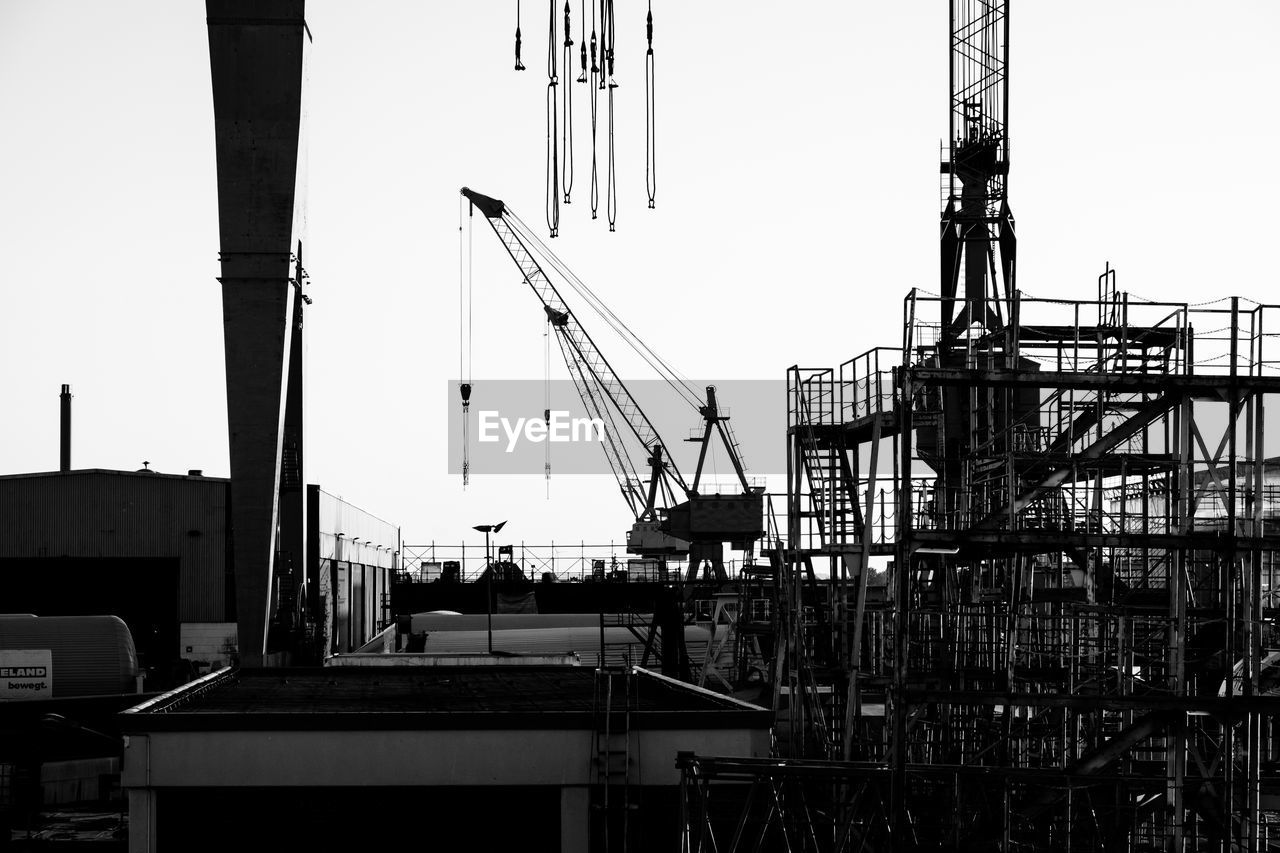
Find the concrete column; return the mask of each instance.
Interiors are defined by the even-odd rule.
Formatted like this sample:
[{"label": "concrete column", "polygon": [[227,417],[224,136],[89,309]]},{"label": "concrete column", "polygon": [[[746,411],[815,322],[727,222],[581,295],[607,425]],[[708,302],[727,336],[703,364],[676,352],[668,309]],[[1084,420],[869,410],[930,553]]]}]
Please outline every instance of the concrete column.
[{"label": "concrete column", "polygon": [[590,833],[590,789],[586,787],[577,787],[563,786],[561,790],[560,828],[562,853],[588,853]]},{"label": "concrete column", "polygon": [[128,790],[129,822],[128,845],[129,853],[153,853],[157,850],[156,837],[156,793],[154,789],[146,788],[132,788]]},{"label": "concrete column", "polygon": [[303,131],[301,106],[306,48],[310,38],[304,21],[304,0],[207,0],[216,143],[231,481],[231,519],[239,644],[242,664],[259,666],[266,650],[279,504],[286,396],[297,293],[293,252],[300,243],[298,144]]}]

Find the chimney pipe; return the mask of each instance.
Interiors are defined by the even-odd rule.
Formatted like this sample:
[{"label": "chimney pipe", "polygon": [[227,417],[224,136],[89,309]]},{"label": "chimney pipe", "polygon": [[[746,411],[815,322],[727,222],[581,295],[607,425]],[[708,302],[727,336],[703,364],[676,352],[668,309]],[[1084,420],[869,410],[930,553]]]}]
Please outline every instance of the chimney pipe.
[{"label": "chimney pipe", "polygon": [[69,384],[62,384],[61,389],[60,460],[60,471],[65,472],[70,471],[71,467],[71,396]]}]

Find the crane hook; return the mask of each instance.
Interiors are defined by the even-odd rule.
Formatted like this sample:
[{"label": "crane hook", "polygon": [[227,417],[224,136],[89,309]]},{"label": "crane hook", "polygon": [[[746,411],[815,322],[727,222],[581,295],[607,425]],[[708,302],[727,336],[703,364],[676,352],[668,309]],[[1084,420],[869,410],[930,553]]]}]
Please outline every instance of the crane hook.
[{"label": "crane hook", "polygon": [[515,35],[515,63],[514,70],[518,72],[526,70],[521,58],[522,44],[522,37],[520,23],[520,2],[517,0],[517,25]]}]

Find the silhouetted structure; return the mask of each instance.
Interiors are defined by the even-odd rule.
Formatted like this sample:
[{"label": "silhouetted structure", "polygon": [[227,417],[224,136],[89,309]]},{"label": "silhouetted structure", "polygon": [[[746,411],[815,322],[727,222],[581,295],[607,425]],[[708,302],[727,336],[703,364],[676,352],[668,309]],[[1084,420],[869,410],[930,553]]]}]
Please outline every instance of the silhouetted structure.
[{"label": "silhouetted structure", "polygon": [[[1280,317],[1280,307],[1227,296],[1199,305],[1146,301],[1119,290],[1109,265],[1092,300],[1032,299],[1017,290],[1013,220],[1008,207],[1007,4],[953,0],[951,19],[951,135],[944,149],[940,295],[912,290],[905,301],[902,347],[871,350],[836,369],[789,370],[790,468],[786,541],[774,550],[779,599],[774,693],[780,746],[793,760],[764,762],[693,755],[684,758],[691,849],[752,849],[759,839],[792,849],[1049,850],[1265,850],[1280,844],[1280,692],[1276,688],[1277,647],[1276,470],[1265,459],[1264,396],[1280,391],[1268,330]],[[754,782],[744,801],[712,803],[701,794],[714,779]],[[870,564],[877,556],[888,560],[887,586],[876,589]],[[831,581],[819,579],[815,563],[829,565]]]}]

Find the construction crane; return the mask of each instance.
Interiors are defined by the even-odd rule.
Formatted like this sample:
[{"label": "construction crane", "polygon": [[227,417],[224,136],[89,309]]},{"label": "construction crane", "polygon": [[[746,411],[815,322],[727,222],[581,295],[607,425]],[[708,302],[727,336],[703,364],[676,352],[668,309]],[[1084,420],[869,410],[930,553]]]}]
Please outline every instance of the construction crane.
[{"label": "construction crane", "polygon": [[[734,437],[711,385],[701,397],[632,333],[632,345],[703,418],[702,437],[690,440],[700,444],[697,467],[693,481],[685,481],[656,427],[570,308],[538,260],[537,254],[606,317],[617,318],[550,252],[504,202],[463,187],[461,194],[483,215],[539,301],[555,335],[569,373],[588,415],[604,425],[603,445],[607,459],[634,519],[627,541],[627,553],[658,558],[689,556],[688,581],[706,564],[716,582],[728,580],[723,567],[723,543],[744,551],[763,535],[763,488],[750,485]],[[741,492],[736,494],[702,494],[700,486],[713,436],[718,435],[730,458]],[[637,466],[627,435],[643,448],[644,460]]]}]

